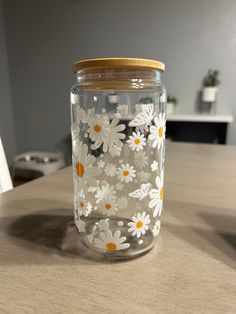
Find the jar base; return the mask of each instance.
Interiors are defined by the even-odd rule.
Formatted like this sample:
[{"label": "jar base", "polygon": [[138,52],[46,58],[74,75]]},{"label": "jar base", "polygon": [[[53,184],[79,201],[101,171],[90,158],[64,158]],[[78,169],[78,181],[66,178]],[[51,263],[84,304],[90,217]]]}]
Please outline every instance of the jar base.
[{"label": "jar base", "polygon": [[98,239],[101,232],[106,233],[106,231],[101,231],[98,225],[99,217],[88,217],[84,220],[85,224],[86,234],[82,232],[79,234],[82,242],[92,253],[98,257],[102,257],[106,259],[113,260],[131,259],[137,257],[146,253],[154,247],[155,243],[153,235],[151,231],[147,229],[146,233],[139,238],[132,236],[130,232],[128,232],[129,227],[128,224],[131,220],[121,217],[100,217],[104,221],[109,221],[109,230],[114,234],[118,229],[121,233],[121,237],[126,237],[125,244],[127,243],[131,245],[128,248],[115,250],[109,250],[102,248],[97,247],[96,243],[96,239]]}]

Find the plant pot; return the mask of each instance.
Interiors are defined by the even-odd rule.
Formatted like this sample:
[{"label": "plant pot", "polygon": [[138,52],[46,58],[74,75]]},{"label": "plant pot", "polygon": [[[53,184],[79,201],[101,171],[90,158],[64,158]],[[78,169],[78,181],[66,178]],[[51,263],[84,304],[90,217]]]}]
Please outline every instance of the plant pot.
[{"label": "plant pot", "polygon": [[171,102],[167,102],[167,105],[166,114],[169,115],[174,113],[174,107],[175,105]]},{"label": "plant pot", "polygon": [[216,100],[217,91],[218,91],[217,87],[204,87],[202,91],[202,101],[205,102],[215,102]]}]

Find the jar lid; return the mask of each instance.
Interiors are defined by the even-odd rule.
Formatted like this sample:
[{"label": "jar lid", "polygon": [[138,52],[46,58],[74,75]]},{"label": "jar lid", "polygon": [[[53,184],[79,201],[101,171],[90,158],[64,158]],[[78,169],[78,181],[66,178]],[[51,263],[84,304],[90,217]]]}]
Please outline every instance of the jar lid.
[{"label": "jar lid", "polygon": [[158,70],[162,72],[164,72],[165,68],[165,64],[159,61],[155,60],[148,59],[134,58],[98,58],[96,59],[92,59],[80,60],[74,63],[73,64],[72,69],[74,73],[78,72],[80,70],[84,70],[105,69],[112,68],[116,69],[118,68],[131,69],[129,68],[136,69],[147,69]]}]

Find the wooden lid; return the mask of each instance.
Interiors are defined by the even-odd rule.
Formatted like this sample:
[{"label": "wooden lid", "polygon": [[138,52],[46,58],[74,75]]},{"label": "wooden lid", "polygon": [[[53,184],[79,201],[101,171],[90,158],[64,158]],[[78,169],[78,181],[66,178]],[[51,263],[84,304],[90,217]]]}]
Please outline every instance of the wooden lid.
[{"label": "wooden lid", "polygon": [[98,58],[96,59],[92,59],[80,60],[74,63],[73,64],[72,69],[74,73],[78,72],[80,70],[106,69],[111,68],[115,68],[115,69],[119,68],[130,69],[130,68],[135,69],[147,69],[158,70],[162,72],[164,72],[165,68],[165,64],[159,61],[155,60],[148,59],[132,58]]}]

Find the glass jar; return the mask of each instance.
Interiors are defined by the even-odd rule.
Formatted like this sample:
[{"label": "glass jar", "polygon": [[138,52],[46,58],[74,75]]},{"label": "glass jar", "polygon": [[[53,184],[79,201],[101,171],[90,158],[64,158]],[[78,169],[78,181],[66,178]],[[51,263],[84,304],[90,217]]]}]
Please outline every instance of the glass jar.
[{"label": "glass jar", "polygon": [[164,173],[165,131],[166,90],[161,83],[161,74],[164,70],[164,64],[154,60],[130,58],[80,60],[73,64],[73,70],[77,75],[77,83],[71,88],[71,102],[72,130],[74,194],[74,216],[79,235],[88,250],[92,250],[95,255],[115,259],[135,257],[150,250],[157,241],[161,226],[160,219],[163,206],[164,186]]}]

